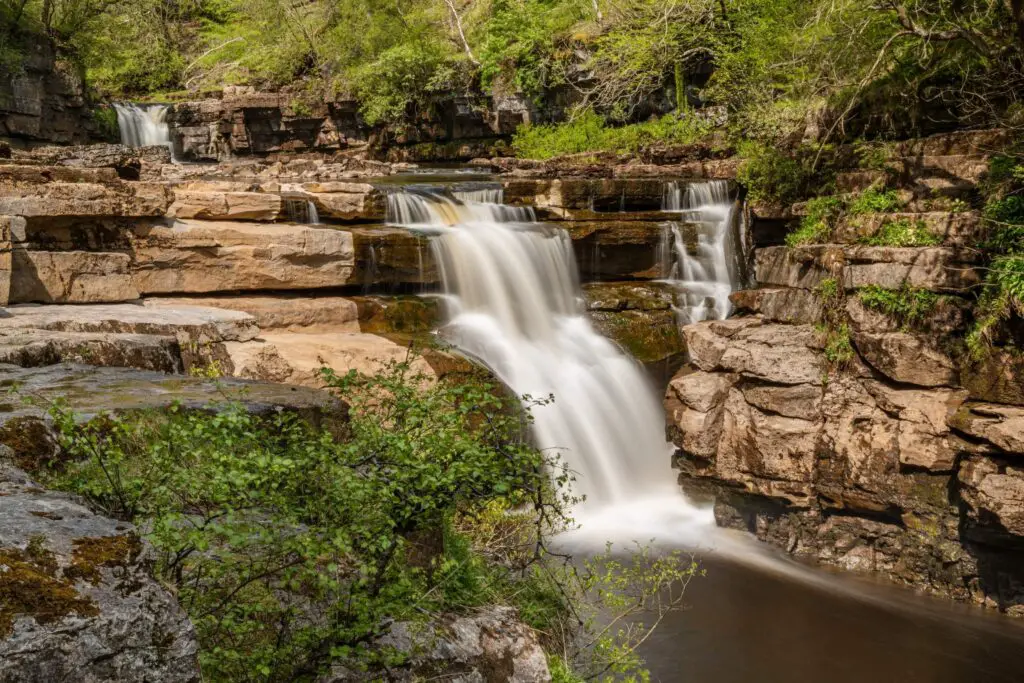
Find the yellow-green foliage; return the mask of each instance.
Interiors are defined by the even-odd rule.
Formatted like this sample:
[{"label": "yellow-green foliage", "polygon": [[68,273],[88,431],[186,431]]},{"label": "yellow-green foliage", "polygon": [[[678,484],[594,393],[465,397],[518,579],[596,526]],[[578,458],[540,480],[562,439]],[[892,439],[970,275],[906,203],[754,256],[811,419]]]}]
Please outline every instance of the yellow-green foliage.
[{"label": "yellow-green foliage", "polygon": [[896,320],[905,328],[910,328],[922,323],[935,308],[939,301],[939,295],[924,289],[905,286],[899,290],[886,289],[875,285],[871,285],[860,289],[857,293],[860,300],[866,307],[885,314]]},{"label": "yellow-green foliage", "polygon": [[935,246],[941,244],[942,238],[930,231],[927,225],[924,221],[903,218],[884,223],[878,232],[862,241],[871,246],[908,247],[916,247]]},{"label": "yellow-green foliage", "polygon": [[788,246],[793,247],[810,244],[827,243],[832,233],[835,222],[842,213],[844,205],[842,198],[831,196],[826,196],[810,200],[807,205],[807,214],[802,220],[799,228],[786,236],[786,242]]},{"label": "yellow-green foliage", "polygon": [[547,159],[564,155],[592,152],[632,153],[654,143],[683,144],[696,142],[709,132],[709,126],[691,117],[680,117],[669,115],[644,123],[621,126],[609,125],[604,118],[592,112],[585,112],[574,120],[563,124],[530,126],[522,127],[514,136],[513,147],[518,157],[534,159]]}]

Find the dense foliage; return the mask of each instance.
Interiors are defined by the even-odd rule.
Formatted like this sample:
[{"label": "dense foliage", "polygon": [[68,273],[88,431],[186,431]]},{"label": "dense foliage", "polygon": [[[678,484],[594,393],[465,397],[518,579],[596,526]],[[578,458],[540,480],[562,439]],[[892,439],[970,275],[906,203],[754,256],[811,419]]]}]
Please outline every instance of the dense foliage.
[{"label": "dense foliage", "polygon": [[[325,373],[328,383],[349,406],[348,418],[323,430],[292,414],[252,415],[241,402],[230,401],[209,413],[181,409],[102,417],[83,423],[59,404],[52,411],[61,430],[66,463],[48,476],[50,485],[78,493],[106,514],[137,523],[158,552],[159,578],[173,586],[199,632],[204,678],[214,681],[311,681],[333,663],[365,667],[400,666],[403,656],[372,645],[393,620],[423,622],[443,614],[491,604],[512,604],[540,633],[567,677],[626,680],[643,674],[634,648],[648,632],[635,618],[642,611],[656,621],[678,605],[681,589],[697,568],[675,555],[652,556],[645,548],[622,559],[599,558],[577,567],[548,553],[549,535],[568,526],[568,472],[523,439],[530,413],[496,387],[476,377],[433,383],[406,363],[394,363],[376,377]],[[610,609],[629,623],[607,625]]]},{"label": "dense foliage", "polygon": [[791,146],[806,138],[829,141],[848,133],[877,135],[910,130],[926,119],[1022,125],[1024,4],[1015,0],[886,0],[869,4],[854,0],[400,0],[385,3],[372,0],[8,0],[0,11],[0,59],[10,64],[34,37],[43,34],[83,67],[94,87],[110,95],[136,97],[180,91],[192,93],[233,83],[292,89],[313,99],[357,95],[370,122],[395,120],[440,98],[477,93],[520,93],[533,98],[558,87],[581,108],[620,123],[670,111],[685,115],[692,100],[726,107],[733,133],[774,147],[783,142]]}]

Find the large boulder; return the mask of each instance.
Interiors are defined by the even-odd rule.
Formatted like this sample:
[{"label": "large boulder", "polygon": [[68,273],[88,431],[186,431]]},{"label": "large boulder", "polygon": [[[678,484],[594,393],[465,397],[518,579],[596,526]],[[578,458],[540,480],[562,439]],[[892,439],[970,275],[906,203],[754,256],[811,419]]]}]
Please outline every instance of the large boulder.
[{"label": "large boulder", "polygon": [[97,516],[65,495],[45,491],[22,472],[0,463],[0,600],[0,680],[12,683],[118,681],[130,682],[197,683],[201,680],[198,658],[198,644],[194,628],[170,591],[153,578],[154,553],[129,524]]}]

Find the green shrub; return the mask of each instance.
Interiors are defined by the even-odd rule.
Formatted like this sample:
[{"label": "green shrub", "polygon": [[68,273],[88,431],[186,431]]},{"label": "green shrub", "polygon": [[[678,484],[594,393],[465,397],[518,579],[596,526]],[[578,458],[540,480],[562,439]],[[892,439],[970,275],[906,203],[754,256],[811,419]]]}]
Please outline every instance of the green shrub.
[{"label": "green shrub", "polygon": [[450,526],[453,515],[474,515],[497,501],[539,501],[558,517],[559,506],[549,497],[544,456],[522,440],[522,416],[515,402],[501,397],[498,388],[481,382],[443,383],[431,387],[406,364],[394,364],[377,378],[326,375],[329,383],[351,407],[345,442],[285,414],[266,418],[250,415],[241,404],[226,404],[215,415],[172,409],[169,413],[108,416],[80,426],[67,411],[55,411],[72,464],[53,483],[82,495],[108,514],[141,524],[157,551],[159,576],[174,587],[200,633],[204,674],[211,680],[292,680],[316,673],[331,659],[375,663],[363,644],[390,618],[416,620],[422,614],[478,605],[504,589],[509,573],[481,560]]},{"label": "green shrub", "polygon": [[[565,682],[614,675],[617,680],[641,680],[646,675],[636,651],[651,630],[635,627],[635,616],[679,608],[686,583],[699,572],[695,563],[675,553],[653,555],[646,549],[571,565],[546,553],[547,537],[567,527],[571,477],[558,461],[532,447],[525,438],[532,407],[548,401],[521,403],[482,377],[462,375],[435,382],[413,371],[412,361],[389,364],[377,377],[323,371],[325,382],[349,408],[346,422],[325,431],[289,414],[255,415],[235,401],[210,411],[170,410],[99,417],[83,423],[60,403],[51,408],[66,456],[59,469],[43,474],[49,485],[76,493],[105,514],[136,523],[156,550],[158,578],[172,587],[197,628],[204,681],[313,681],[335,661],[354,669],[401,665],[394,652],[368,647],[394,620],[417,622],[487,604],[514,605],[526,622],[544,631],[547,645],[564,658],[555,667]],[[630,626],[604,628],[608,613]]]},{"label": "green shrub", "polygon": [[799,228],[786,236],[787,246],[794,247],[811,244],[827,243],[831,236],[835,222],[843,212],[844,204],[842,198],[833,196],[827,196],[811,199],[807,204],[807,214],[802,220]]},{"label": "green shrub", "polygon": [[98,136],[102,139],[109,142],[119,142],[120,138],[120,130],[116,110],[108,106],[101,106],[92,109],[90,113],[91,118],[96,127]]},{"label": "green shrub", "polygon": [[873,236],[863,239],[862,243],[872,246],[905,247],[916,247],[935,246],[941,244],[942,238],[930,231],[924,221],[914,221],[906,218],[902,218],[897,220],[885,223]]},{"label": "green shrub", "polygon": [[518,157],[533,159],[548,159],[559,156],[592,152],[635,153],[652,144],[686,144],[695,142],[710,132],[707,125],[691,117],[680,118],[674,115],[668,115],[648,122],[617,127],[609,125],[604,118],[588,110],[570,122],[551,125],[524,126],[517,131],[513,140],[513,147]]},{"label": "green shrub", "polygon": [[875,285],[871,285],[858,290],[858,296],[861,302],[868,308],[885,314],[898,321],[904,329],[911,328],[922,323],[935,308],[939,300],[939,295],[927,290],[905,286],[898,290],[886,289]]},{"label": "green shrub", "polygon": [[816,185],[819,192],[824,190],[828,184],[816,179],[815,173],[811,171],[806,160],[799,156],[786,153],[775,147],[751,143],[740,145],[739,152],[743,160],[738,171],[738,182],[748,189],[748,195],[751,200],[769,202],[784,205],[792,204],[806,197]]},{"label": "green shrub", "polygon": [[868,188],[849,203],[848,212],[852,215],[861,215],[875,213],[893,213],[899,211],[904,207],[897,191],[874,188]]},{"label": "green shrub", "polygon": [[998,257],[992,262],[985,282],[983,291],[976,308],[976,322],[967,339],[967,345],[971,356],[977,359],[983,358],[991,347],[996,332],[1002,324],[1013,315],[1024,316],[1024,255],[1009,255]]}]

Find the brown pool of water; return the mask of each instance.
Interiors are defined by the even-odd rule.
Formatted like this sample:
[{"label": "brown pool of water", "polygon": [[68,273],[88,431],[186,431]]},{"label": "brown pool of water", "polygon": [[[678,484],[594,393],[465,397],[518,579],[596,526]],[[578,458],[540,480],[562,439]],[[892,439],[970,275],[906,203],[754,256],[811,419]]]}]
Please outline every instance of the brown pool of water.
[{"label": "brown pool of water", "polygon": [[655,683],[966,683],[1024,683],[1024,620],[1011,619],[989,610],[951,603],[899,588],[821,572],[812,584],[712,558],[703,562],[708,575],[691,583],[686,596],[688,610],[670,614],[641,650]]}]

